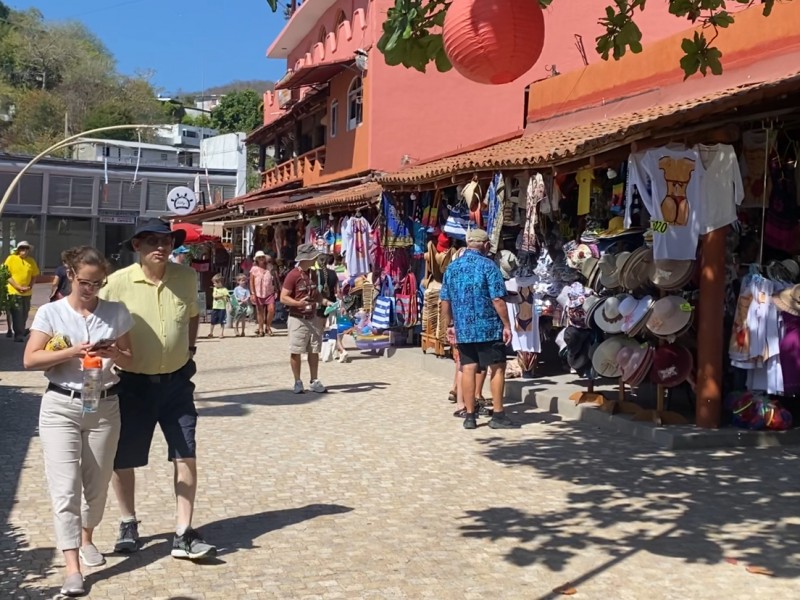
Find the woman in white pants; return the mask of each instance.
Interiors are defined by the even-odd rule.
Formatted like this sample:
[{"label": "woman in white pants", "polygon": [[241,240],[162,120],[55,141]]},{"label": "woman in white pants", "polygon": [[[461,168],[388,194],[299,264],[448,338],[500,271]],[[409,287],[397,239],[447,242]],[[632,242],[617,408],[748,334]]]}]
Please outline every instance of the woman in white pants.
[{"label": "woman in white pants", "polygon": [[[109,266],[102,254],[92,247],[82,246],[64,252],[71,288],[70,294],[63,299],[41,306],[35,315],[24,355],[24,368],[44,370],[49,383],[42,400],[39,421],[39,433],[44,453],[45,469],[53,508],[57,548],[65,554],[66,578],[61,591],[63,595],[76,596],[85,594],[81,563],[92,568],[104,564],[105,559],[92,542],[93,531],[102,519],[120,431],[120,413],[115,388],[119,380],[112,367],[117,365],[123,368],[131,362],[129,333],[134,321],[124,304],[99,299],[97,293],[106,282]],[[101,399],[95,412],[85,410],[81,395],[83,385],[82,358],[88,355],[102,357]],[[104,339],[103,349],[93,350],[93,346]],[[67,339],[67,347],[57,340]],[[52,338],[54,343],[46,347]]]}]

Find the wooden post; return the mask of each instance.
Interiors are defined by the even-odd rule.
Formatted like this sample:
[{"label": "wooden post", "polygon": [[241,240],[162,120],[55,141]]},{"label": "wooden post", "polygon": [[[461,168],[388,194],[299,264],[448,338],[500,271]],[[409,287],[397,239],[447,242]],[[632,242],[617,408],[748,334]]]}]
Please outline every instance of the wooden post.
[{"label": "wooden post", "polygon": [[700,291],[697,309],[697,403],[696,422],[698,426],[705,428],[718,428],[721,421],[722,387],[723,328],[725,284],[726,236],[729,230],[727,226],[706,234],[702,238],[699,287]]}]

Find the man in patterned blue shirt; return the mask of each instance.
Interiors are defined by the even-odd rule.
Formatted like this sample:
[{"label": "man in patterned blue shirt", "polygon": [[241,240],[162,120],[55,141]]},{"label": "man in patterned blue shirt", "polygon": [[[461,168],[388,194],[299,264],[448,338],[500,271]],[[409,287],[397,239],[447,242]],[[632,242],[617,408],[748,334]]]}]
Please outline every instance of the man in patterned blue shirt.
[{"label": "man in patterned blue shirt", "polygon": [[504,414],[503,399],[506,357],[505,348],[512,338],[507,308],[504,298],[507,294],[503,277],[499,267],[486,256],[491,246],[488,234],[479,228],[467,232],[467,250],[462,257],[450,264],[445,272],[440,296],[441,316],[448,325],[448,336],[455,336],[460,356],[462,372],[462,391],[467,413],[464,422],[464,428],[473,430],[477,427],[475,410],[476,398],[476,379],[478,374],[491,367],[491,386],[493,406],[493,415],[489,425],[492,429],[506,429],[518,427]]}]

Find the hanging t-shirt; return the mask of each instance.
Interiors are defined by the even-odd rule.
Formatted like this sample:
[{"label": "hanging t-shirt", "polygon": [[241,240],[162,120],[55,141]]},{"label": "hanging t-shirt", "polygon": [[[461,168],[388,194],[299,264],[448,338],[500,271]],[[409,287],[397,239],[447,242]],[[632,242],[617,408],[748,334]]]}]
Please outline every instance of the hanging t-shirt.
[{"label": "hanging t-shirt", "polygon": [[625,227],[630,227],[630,208],[633,198],[633,187],[635,186],[651,217],[651,224],[654,234],[653,250],[655,259],[692,260],[696,258],[697,245],[703,222],[703,193],[704,167],[696,150],[663,147],[632,155],[629,159],[629,183],[627,191]]},{"label": "hanging t-shirt", "polygon": [[705,171],[703,182],[704,207],[703,208],[704,220],[701,232],[706,233],[734,223],[737,219],[737,206],[741,205],[744,198],[744,189],[738,161],[734,148],[729,145],[719,144],[712,146],[700,145],[696,148],[701,158]]},{"label": "hanging t-shirt", "polygon": [[576,177],[576,181],[579,186],[577,215],[579,216],[587,214],[590,212],[591,189],[594,178],[594,170],[591,168],[586,168],[577,172]]},{"label": "hanging t-shirt", "polygon": [[535,306],[535,287],[538,281],[538,277],[527,277],[523,278],[517,277],[506,282],[506,289],[510,292],[517,292],[521,298],[519,303],[507,303],[512,336],[512,348],[516,351],[536,353],[541,353],[541,344],[538,326],[538,318]]},{"label": "hanging t-shirt", "polygon": [[343,240],[346,244],[346,261],[347,269],[351,277],[355,277],[369,273],[371,270],[369,254],[370,242],[372,230],[368,221],[363,217],[353,217],[345,224],[343,232]]}]

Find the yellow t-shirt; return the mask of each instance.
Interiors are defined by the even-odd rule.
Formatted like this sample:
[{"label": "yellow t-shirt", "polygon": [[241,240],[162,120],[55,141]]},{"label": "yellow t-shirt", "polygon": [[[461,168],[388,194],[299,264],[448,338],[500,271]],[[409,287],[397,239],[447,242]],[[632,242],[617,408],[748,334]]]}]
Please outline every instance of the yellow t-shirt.
[{"label": "yellow t-shirt", "polygon": [[104,299],[123,302],[133,317],[135,324],[130,332],[133,363],[128,370],[135,373],[152,375],[173,373],[184,366],[192,356],[189,350],[189,320],[200,315],[197,300],[197,274],[192,268],[175,263],[168,263],[164,278],[160,285],[153,284],[146,279],[140,265],[136,264],[113,273],[109,278],[108,283],[99,294]]},{"label": "yellow t-shirt", "polygon": [[213,287],[212,296],[213,300],[212,305],[212,309],[219,310],[223,310],[227,308],[227,303],[230,297],[229,291],[224,287],[217,287]]},{"label": "yellow t-shirt", "polygon": [[577,172],[576,176],[576,180],[579,185],[577,215],[579,216],[587,214],[590,212],[590,203],[592,182],[594,179],[594,172],[592,168],[586,168]]},{"label": "yellow t-shirt", "polygon": [[[35,277],[41,273],[35,260],[29,256],[24,258],[20,257],[18,254],[10,254],[3,264],[8,268],[11,278],[20,286],[32,286]],[[7,289],[9,295],[32,296],[32,289],[26,292],[20,293],[9,282]]]}]

